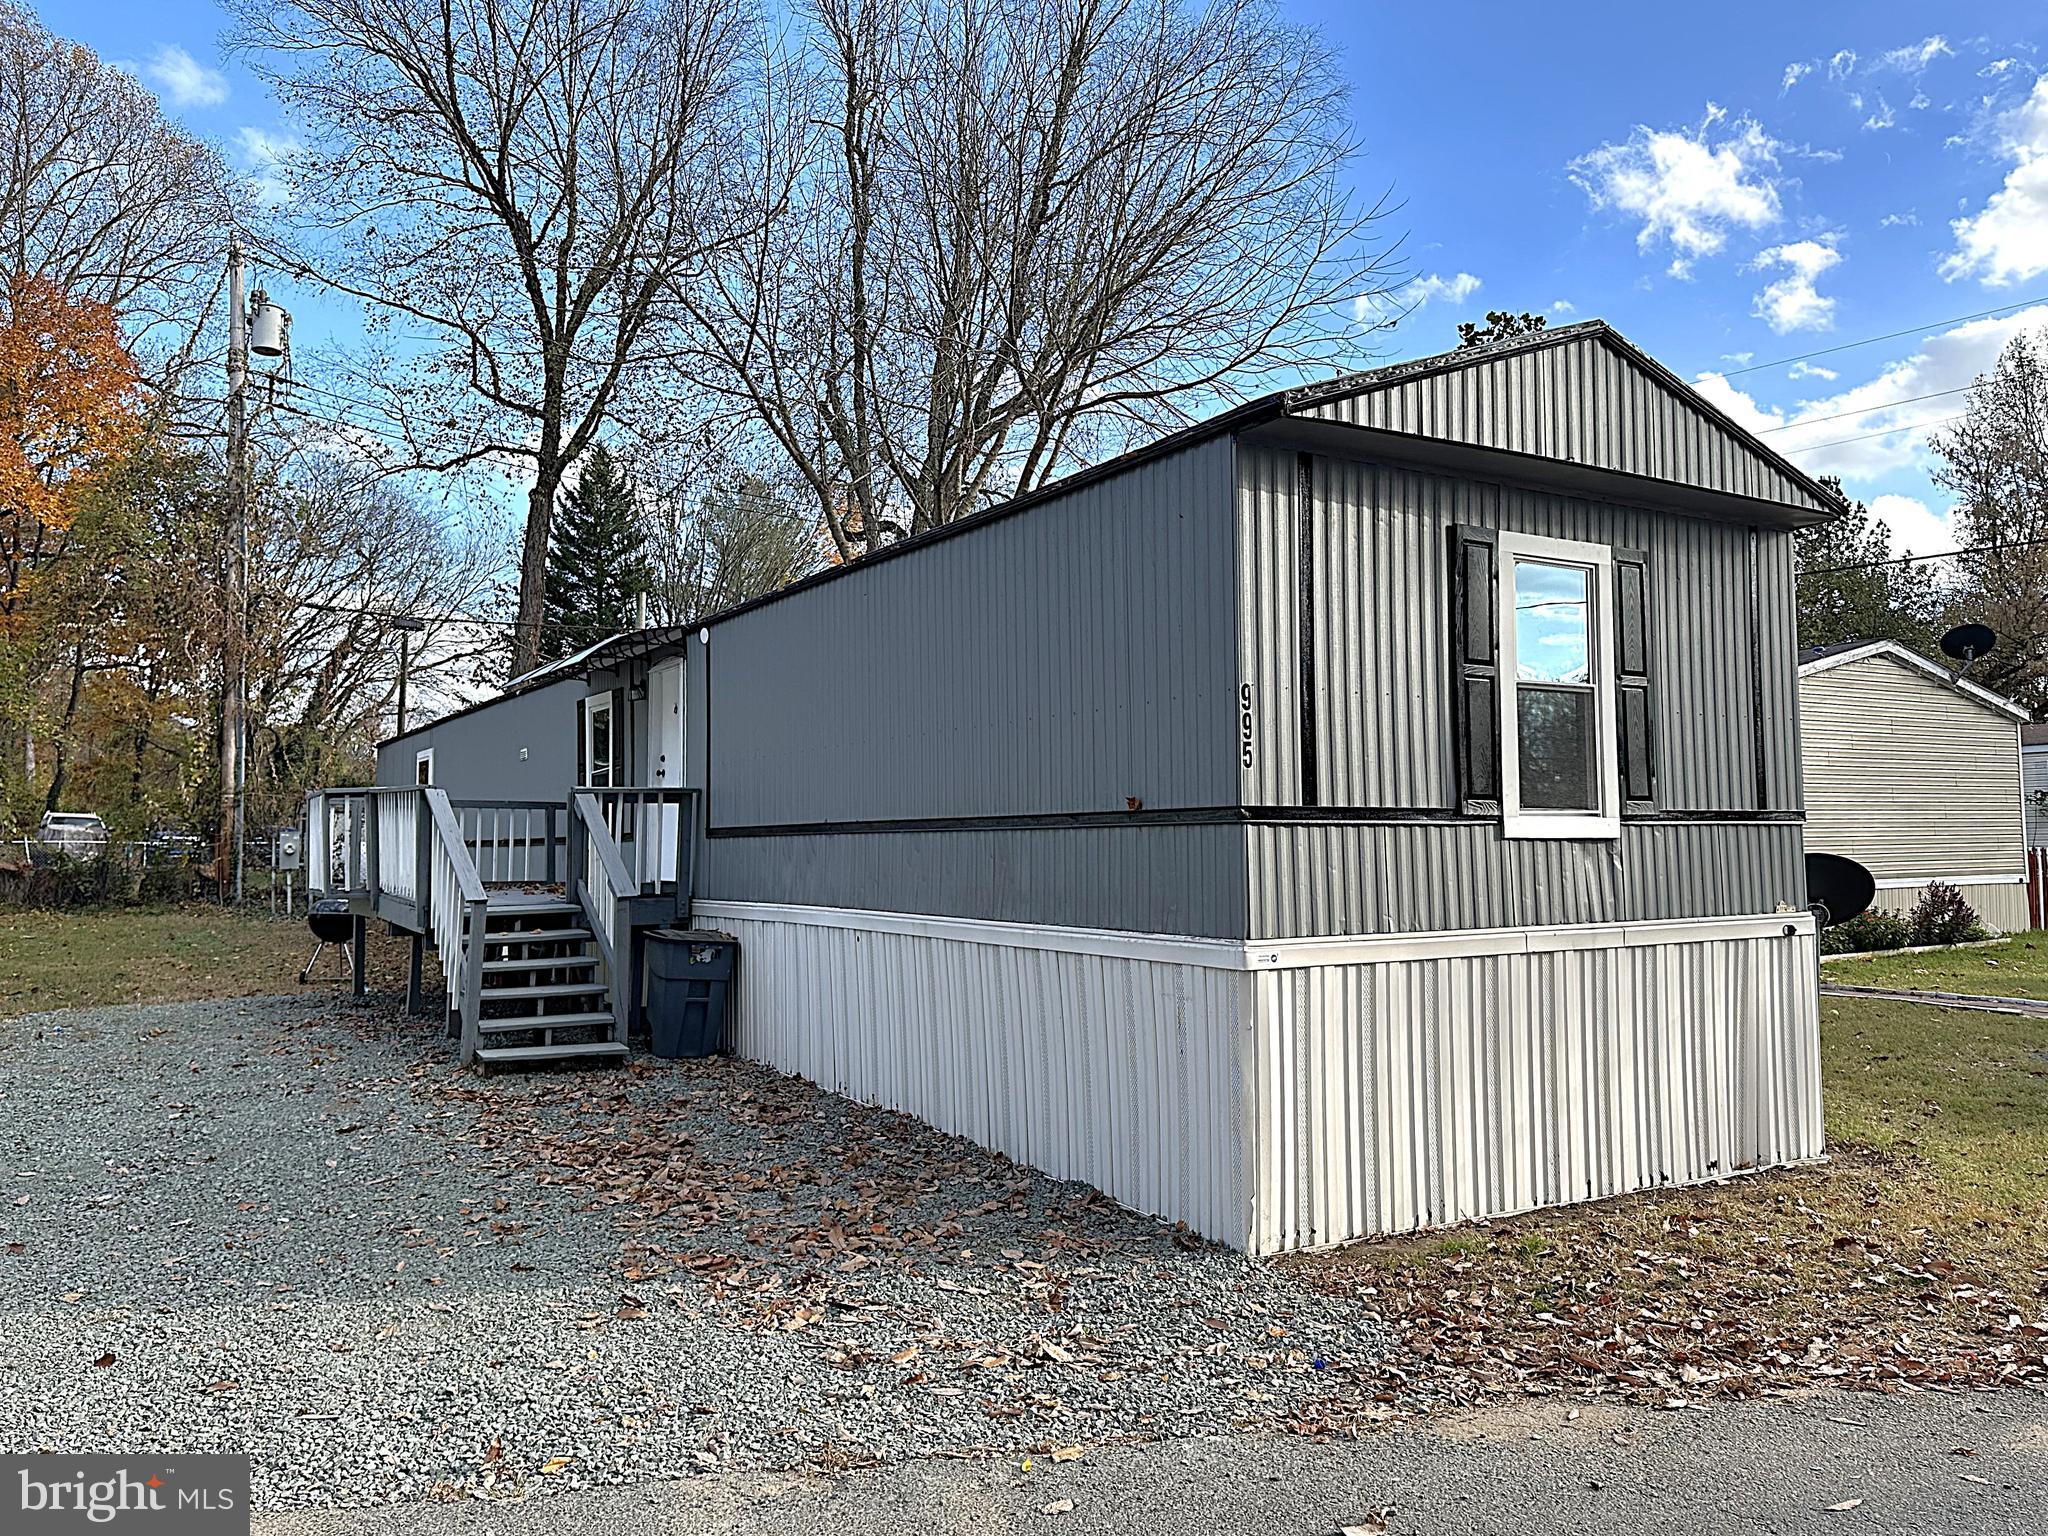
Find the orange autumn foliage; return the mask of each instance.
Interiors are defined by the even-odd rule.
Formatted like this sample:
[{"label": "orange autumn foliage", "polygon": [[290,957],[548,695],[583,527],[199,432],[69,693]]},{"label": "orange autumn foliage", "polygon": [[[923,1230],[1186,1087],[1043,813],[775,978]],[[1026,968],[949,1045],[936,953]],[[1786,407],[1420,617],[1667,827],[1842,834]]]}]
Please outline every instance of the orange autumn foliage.
[{"label": "orange autumn foliage", "polygon": [[70,298],[58,283],[31,275],[10,283],[0,321],[0,632],[18,615],[38,564],[62,553],[66,531],[83,497],[126,458],[140,436],[144,422],[137,394],[138,370],[119,334],[113,310],[101,303]]}]

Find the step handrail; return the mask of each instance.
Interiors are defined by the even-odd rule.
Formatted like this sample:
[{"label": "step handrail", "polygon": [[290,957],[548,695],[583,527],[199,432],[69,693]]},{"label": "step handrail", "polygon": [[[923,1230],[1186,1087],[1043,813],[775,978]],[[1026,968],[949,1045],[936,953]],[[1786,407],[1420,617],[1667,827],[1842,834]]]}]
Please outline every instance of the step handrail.
[{"label": "step handrail", "polygon": [[609,968],[615,977],[620,973],[617,952],[618,904],[639,895],[639,887],[605,821],[594,794],[579,790],[572,795],[572,803],[583,828],[582,856],[574,861],[577,895],[592,918],[594,931]]},{"label": "step handrail", "polygon": [[444,790],[429,785],[422,790],[429,831],[421,839],[426,855],[424,903],[429,911],[435,945],[442,962],[447,997],[456,1001],[460,1018],[460,1062],[466,1066],[473,1060],[478,1042],[488,896]]}]

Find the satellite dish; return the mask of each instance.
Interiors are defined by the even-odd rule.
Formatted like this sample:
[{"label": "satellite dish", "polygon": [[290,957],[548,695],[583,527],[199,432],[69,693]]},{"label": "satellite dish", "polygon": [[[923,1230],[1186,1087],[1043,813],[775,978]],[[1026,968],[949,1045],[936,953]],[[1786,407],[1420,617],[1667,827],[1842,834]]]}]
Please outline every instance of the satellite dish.
[{"label": "satellite dish", "polygon": [[1956,626],[1948,630],[1941,639],[1940,646],[1944,654],[1966,667],[1976,659],[1990,653],[1996,642],[1995,632],[1989,627],[1978,622]]},{"label": "satellite dish", "polygon": [[1849,920],[1867,910],[1875,897],[1875,878],[1863,865],[1843,856],[1818,852],[1806,854],[1808,896],[1824,927]]}]

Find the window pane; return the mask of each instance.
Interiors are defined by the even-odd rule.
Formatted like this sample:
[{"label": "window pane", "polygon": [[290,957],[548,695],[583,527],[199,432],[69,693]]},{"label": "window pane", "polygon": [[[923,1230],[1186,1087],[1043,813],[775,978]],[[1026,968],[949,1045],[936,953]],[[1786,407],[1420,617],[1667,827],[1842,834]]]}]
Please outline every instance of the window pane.
[{"label": "window pane", "polygon": [[1519,559],[1515,563],[1515,640],[1517,680],[1583,684],[1589,682],[1589,639],[1588,570]]},{"label": "window pane", "polygon": [[1531,686],[1525,683],[1517,688],[1520,801],[1524,808],[1539,810],[1597,811],[1593,763],[1595,693],[1586,689]]}]

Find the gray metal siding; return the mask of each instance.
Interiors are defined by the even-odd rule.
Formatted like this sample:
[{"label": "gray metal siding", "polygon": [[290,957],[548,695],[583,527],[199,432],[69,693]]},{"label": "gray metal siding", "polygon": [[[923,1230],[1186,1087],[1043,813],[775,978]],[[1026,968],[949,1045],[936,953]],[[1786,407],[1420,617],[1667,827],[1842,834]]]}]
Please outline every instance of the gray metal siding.
[{"label": "gray metal siding", "polygon": [[[1448,529],[1459,522],[1649,552],[1656,673],[1656,770],[1660,808],[1681,811],[1793,810],[1799,803],[1790,534],[1766,530],[1757,535],[1758,625],[1750,625],[1751,531],[1739,526],[1319,456],[1315,462],[1315,701],[1320,805],[1443,811],[1456,805],[1446,652],[1449,621]],[[1240,775],[1247,805],[1301,805],[1295,461],[1293,452],[1246,445],[1240,449],[1243,677],[1263,700],[1253,742],[1254,766]],[[1756,659],[1761,658],[1765,797],[1758,803]]]},{"label": "gray metal siding", "polygon": [[1624,823],[1619,841],[1504,840],[1496,823],[1258,825],[1248,829],[1251,935],[1261,938],[1424,932],[1746,915],[1805,905],[1802,829],[1795,823]]},{"label": "gray metal siding", "polygon": [[1237,824],[800,834],[768,837],[714,837],[707,844],[697,893],[708,900],[803,904],[1214,938],[1243,938],[1246,933],[1245,829]]},{"label": "gray metal siding", "polygon": [[710,641],[712,815],[716,827],[914,818],[1122,811],[1131,797],[1152,808],[1228,805],[1236,796],[1232,440],[1222,436],[1089,485],[972,532],[851,573],[716,625]]},{"label": "gray metal siding", "polygon": [[414,784],[416,753],[431,748],[435,753],[435,783],[455,799],[564,800],[575,775],[575,706],[583,691],[582,683],[573,679],[507,697],[379,746],[376,783],[400,787]]},{"label": "gray metal siding", "polygon": [[1541,456],[1817,510],[1830,510],[1786,473],[1700,409],[1601,340],[1590,337],[1568,344],[1511,352],[1495,360],[1394,382],[1306,409],[1302,414],[1356,425]]}]

